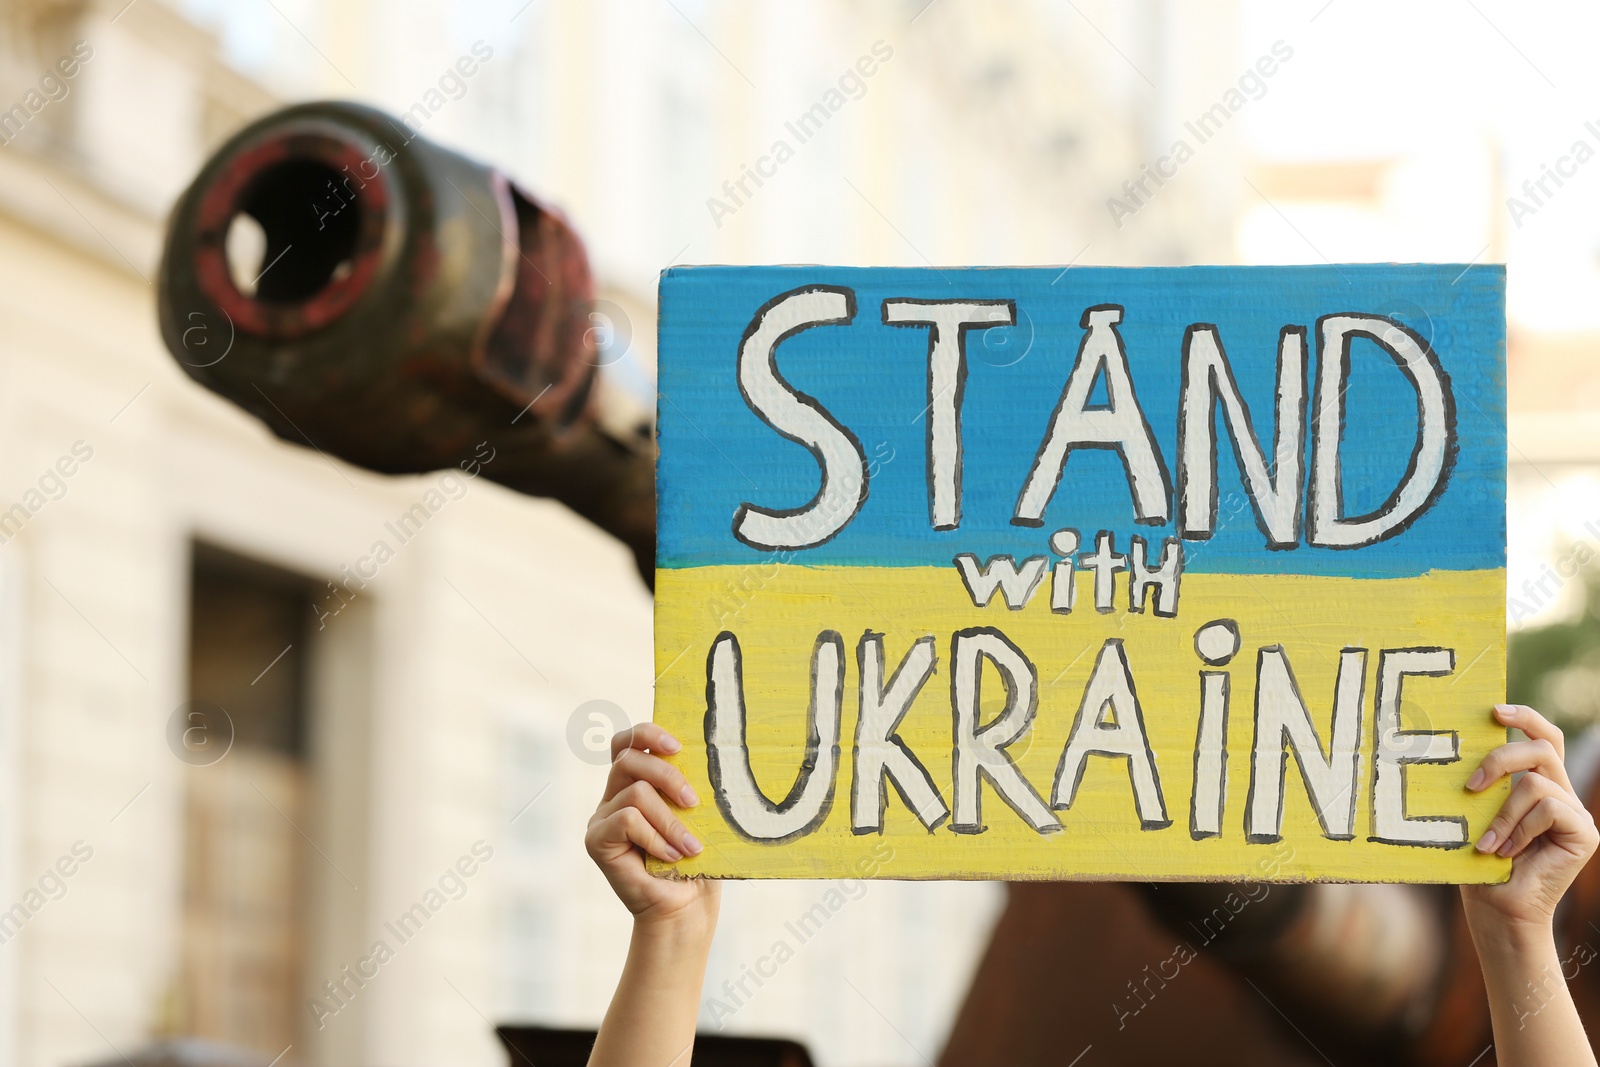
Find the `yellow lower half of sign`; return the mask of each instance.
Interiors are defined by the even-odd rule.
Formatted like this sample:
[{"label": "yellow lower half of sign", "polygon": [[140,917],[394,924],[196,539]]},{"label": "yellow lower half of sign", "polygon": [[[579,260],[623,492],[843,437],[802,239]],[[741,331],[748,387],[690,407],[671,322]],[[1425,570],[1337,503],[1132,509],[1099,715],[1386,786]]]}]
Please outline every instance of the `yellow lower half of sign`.
[{"label": "yellow lower half of sign", "polygon": [[[1282,575],[1183,574],[1176,617],[1131,612],[1122,594],[1109,614],[1095,611],[1093,575],[1079,572],[1072,611],[1052,612],[1048,575],[1024,608],[1009,610],[1000,592],[978,608],[953,568],[806,567],[770,564],[657,571],[655,721],[685,743],[675,760],[703,800],[683,820],[707,847],[698,858],[650,866],[659,873],[737,878],[1212,879],[1484,883],[1505,880],[1511,863],[1472,849],[1509,791],[1507,782],[1473,795],[1463,786],[1486,752],[1506,740],[1490,709],[1504,698],[1504,570],[1438,571],[1414,578],[1376,579]],[[894,733],[924,768],[939,806],[953,810],[958,720],[953,672],[955,634],[978,627],[999,631],[1036,676],[1036,711],[1026,729],[1002,751],[1059,825],[1040,829],[978,774],[976,818],[944,818],[930,831],[892,784],[870,792],[887,797],[880,828],[862,832],[853,806],[863,633],[882,634],[882,688],[919,639],[931,638],[937,660]],[[837,758],[824,747],[812,776],[831,771],[831,792],[801,829],[772,841],[735,824],[714,795],[708,733],[708,674],[719,633],[734,635],[742,678],[744,749],[721,752],[721,766],[745,759],[755,786],[776,807],[789,796],[803,770],[818,635],[837,633],[842,673]],[[1059,770],[1097,667],[1108,657],[1132,680],[1152,771],[1140,810],[1132,757],[1087,753],[1067,808],[1056,805]],[[1353,820],[1329,833],[1318,813],[1306,772],[1333,756],[1337,692],[1342,692],[1353,761]],[[1285,665],[1321,748],[1297,758],[1276,721],[1257,747],[1258,691],[1271,668],[1281,698]],[[974,721],[978,731],[1004,713],[1011,695],[995,662],[979,656]],[[1464,821],[1461,845],[1395,843],[1394,818]],[[1196,632],[1217,619],[1235,623],[1239,648],[1224,666],[1201,661]],[[1264,834],[1251,785],[1264,771],[1282,792],[1276,833]],[[1400,675],[1401,649],[1449,649],[1449,671]],[[1080,730],[1128,726],[1128,711],[1085,706]],[[1202,682],[1203,670],[1227,675],[1225,733],[1216,714],[1220,682]],[[1379,751],[1385,686],[1393,718],[1386,766]],[[1459,753],[1452,761],[1406,762],[1442,744]],[[1210,734],[1218,746],[1200,743],[1203,693],[1210,688]],[[1166,819],[1150,819],[1156,791]],[[1456,745],[1425,736],[1455,732]],[[1386,650],[1395,669],[1381,679]]]}]

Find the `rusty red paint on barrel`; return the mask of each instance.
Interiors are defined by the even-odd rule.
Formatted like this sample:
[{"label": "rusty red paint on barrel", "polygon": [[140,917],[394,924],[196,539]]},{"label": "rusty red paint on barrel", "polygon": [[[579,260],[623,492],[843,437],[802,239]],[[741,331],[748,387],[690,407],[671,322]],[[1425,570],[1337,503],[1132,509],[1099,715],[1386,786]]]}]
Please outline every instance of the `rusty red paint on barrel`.
[{"label": "rusty red paint on barrel", "polygon": [[[647,425],[619,434],[600,425],[595,394],[596,347],[589,325],[595,290],[583,244],[563,217],[490,168],[429,143],[383,112],[350,103],[313,103],[285,109],[238,132],[206,165],[173,209],[160,273],[159,300],[163,337],[187,374],[256,415],[281,437],[383,473],[420,472],[454,466],[491,444],[496,458],[482,473],[519,491],[557,498],[627,543],[648,582],[654,567],[653,445]],[[229,229],[241,213],[256,218],[268,242],[253,292],[229,270]],[[234,339],[226,357],[195,359],[185,343],[200,324]]]}]

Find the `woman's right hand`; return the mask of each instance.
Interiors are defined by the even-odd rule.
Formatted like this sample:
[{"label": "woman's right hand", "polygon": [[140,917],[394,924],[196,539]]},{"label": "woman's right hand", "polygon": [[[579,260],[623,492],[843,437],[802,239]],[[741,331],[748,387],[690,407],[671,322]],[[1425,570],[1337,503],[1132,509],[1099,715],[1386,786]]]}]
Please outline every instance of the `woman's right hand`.
[{"label": "woman's right hand", "polygon": [[694,808],[700,801],[680,770],[654,753],[675,754],[682,745],[658,725],[645,723],[617,733],[612,740],[613,761],[603,798],[589,821],[585,841],[588,852],[639,925],[687,926],[707,934],[715,925],[721,883],[710,878],[674,879],[654,877],[645,867],[645,854],[670,863],[700,854],[704,846],[685,828],[674,809]]}]

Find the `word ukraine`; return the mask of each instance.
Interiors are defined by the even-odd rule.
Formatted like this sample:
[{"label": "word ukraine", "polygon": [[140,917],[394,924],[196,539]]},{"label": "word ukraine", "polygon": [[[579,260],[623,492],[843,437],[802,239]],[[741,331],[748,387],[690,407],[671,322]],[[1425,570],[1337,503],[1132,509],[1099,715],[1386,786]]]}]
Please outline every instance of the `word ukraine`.
[{"label": "word ukraine", "polygon": [[[1281,878],[1497,881],[1505,865],[1467,849],[1502,799],[1463,793],[1465,774],[1500,738],[1487,713],[1503,689],[1503,272],[1498,268],[1350,267],[1024,270],[677,269],[662,280],[657,722],[705,744],[678,760],[716,799],[708,852],[678,869],[712,875],[826,876],[849,869],[872,836],[906,843],[896,873],[912,877],[1240,877],[1256,873],[1256,848],[1287,839],[1297,846]],[[710,610],[732,579],[760,571],[737,612]],[[881,441],[922,463],[870,464],[861,440]],[[1399,297],[1427,312],[1413,323],[1379,313]]]}]

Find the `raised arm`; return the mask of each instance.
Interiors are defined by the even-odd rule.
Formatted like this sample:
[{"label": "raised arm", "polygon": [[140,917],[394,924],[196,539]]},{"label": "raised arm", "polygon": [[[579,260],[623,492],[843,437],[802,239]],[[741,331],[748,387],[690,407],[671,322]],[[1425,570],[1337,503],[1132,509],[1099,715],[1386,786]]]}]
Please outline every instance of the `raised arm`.
[{"label": "raised arm", "polygon": [[589,1067],[687,1067],[692,1051],[700,994],[718,910],[721,884],[712,880],[674,880],[655,878],[645,870],[645,853],[670,863],[699,853],[703,846],[684,827],[673,809],[693,807],[700,802],[681,772],[654,753],[674,754],[682,748],[677,740],[652,723],[618,733],[612,742],[613,764],[602,800],[589,822],[585,846],[633,917],[634,927],[626,964],[589,1059]]},{"label": "raised arm", "polygon": [[1509,743],[1491,751],[1467,785],[1478,792],[1507,774],[1525,772],[1477,846],[1482,851],[1515,858],[1511,878],[1500,885],[1462,886],[1465,909],[1487,987],[1498,1067],[1595,1067],[1596,1059],[1567,986],[1555,944],[1554,917],[1556,906],[1600,841],[1594,819],[1575,792],[1565,770],[1563,734],[1535,710],[1521,705],[1497,705],[1493,711],[1499,723],[1520,729],[1530,740]]}]

